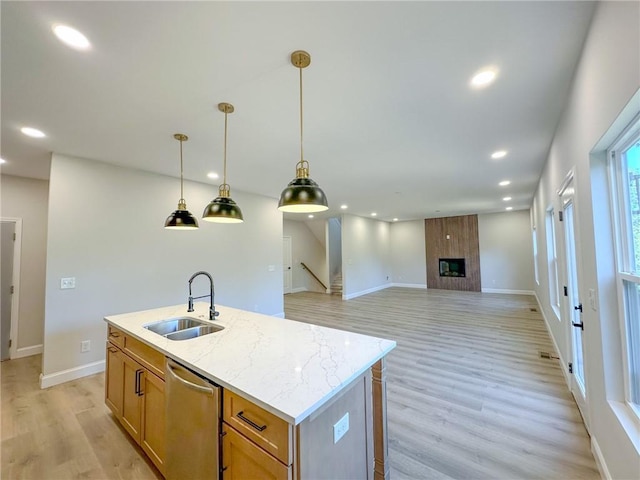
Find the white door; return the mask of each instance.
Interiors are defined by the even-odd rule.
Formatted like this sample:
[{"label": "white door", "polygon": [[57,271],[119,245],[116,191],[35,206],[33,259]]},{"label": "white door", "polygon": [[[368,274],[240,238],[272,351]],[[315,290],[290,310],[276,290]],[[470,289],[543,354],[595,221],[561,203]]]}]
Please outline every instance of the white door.
[{"label": "white door", "polygon": [[574,179],[570,177],[561,192],[564,232],[564,238],[566,257],[566,270],[565,309],[569,332],[571,352],[571,390],[580,410],[586,426],[589,430],[589,420],[587,416],[587,401],[585,380],[583,307],[580,296],[579,281],[579,245],[576,224]]},{"label": "white door", "polygon": [[284,294],[292,293],[292,263],[291,240],[291,236],[283,236],[283,279],[284,285],[283,290]]},{"label": "white door", "polygon": [[11,327],[13,287],[13,271],[15,223],[2,221],[0,224],[1,263],[2,267],[1,271],[0,288],[1,315],[0,322],[0,361],[8,360],[10,357],[10,349]]}]

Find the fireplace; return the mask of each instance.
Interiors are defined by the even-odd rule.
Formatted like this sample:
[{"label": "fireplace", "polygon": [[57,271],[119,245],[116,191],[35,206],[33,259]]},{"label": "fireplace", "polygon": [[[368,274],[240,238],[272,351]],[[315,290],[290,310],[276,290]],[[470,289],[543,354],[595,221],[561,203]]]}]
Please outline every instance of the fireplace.
[{"label": "fireplace", "polygon": [[465,258],[439,258],[439,275],[442,277],[466,277],[465,268]]}]

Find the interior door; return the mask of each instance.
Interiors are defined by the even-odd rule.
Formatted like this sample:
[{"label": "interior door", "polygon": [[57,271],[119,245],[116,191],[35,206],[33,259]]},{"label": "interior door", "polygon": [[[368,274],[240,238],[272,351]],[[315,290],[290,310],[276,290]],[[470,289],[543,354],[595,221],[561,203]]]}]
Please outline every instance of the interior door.
[{"label": "interior door", "polygon": [[10,356],[11,323],[12,307],[13,285],[12,287],[13,277],[14,241],[15,227],[15,223],[11,222],[1,221],[0,228],[1,257],[0,261],[2,266],[1,271],[0,287],[1,295],[0,300],[1,304],[0,333],[0,361],[8,360]]},{"label": "interior door", "polygon": [[284,294],[292,293],[292,263],[291,240],[291,236],[284,236],[283,239],[283,284],[283,288]]},{"label": "interior door", "polygon": [[561,192],[563,219],[566,262],[566,279],[567,283],[565,293],[566,297],[565,310],[568,323],[571,352],[571,366],[572,373],[571,390],[580,410],[586,426],[589,430],[589,420],[587,416],[587,401],[585,375],[584,338],[583,306],[580,298],[579,279],[579,245],[576,224],[574,181],[572,177],[567,181]]}]

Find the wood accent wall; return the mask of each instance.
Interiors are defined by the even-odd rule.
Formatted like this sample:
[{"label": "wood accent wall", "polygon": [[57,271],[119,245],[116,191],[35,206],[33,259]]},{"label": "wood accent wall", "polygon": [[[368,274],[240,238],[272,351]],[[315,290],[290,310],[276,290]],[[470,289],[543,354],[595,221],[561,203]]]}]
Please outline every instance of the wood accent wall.
[{"label": "wood accent wall", "polygon": [[[462,216],[425,219],[426,270],[427,274],[427,288],[481,292],[480,262],[478,232],[478,220],[477,215]],[[439,258],[465,258],[466,277],[440,277],[439,272]],[[445,237],[449,235],[449,240]]]}]

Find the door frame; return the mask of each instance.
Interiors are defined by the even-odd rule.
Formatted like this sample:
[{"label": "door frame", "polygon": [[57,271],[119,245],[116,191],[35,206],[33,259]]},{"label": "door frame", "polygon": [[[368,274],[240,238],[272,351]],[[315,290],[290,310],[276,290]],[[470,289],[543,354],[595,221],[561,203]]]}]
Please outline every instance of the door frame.
[{"label": "door frame", "polygon": [[14,243],[13,254],[13,261],[12,284],[14,287],[14,292],[11,301],[11,314],[10,337],[12,341],[9,350],[10,359],[16,358],[18,342],[18,335],[19,331],[18,326],[19,313],[20,279],[21,266],[20,262],[21,256],[22,232],[22,218],[12,217],[0,217],[1,222],[15,223],[14,232],[16,236]]},{"label": "door frame", "polygon": [[[292,237],[289,235],[283,235],[283,248],[285,239],[289,239],[289,258],[287,259],[284,258],[284,247],[283,250],[283,294],[288,294],[293,293],[293,287],[292,254]],[[287,273],[284,267],[284,262],[288,260],[289,270],[288,270],[290,277],[290,286],[289,291],[284,291],[284,277]]]},{"label": "door frame", "polygon": [[[567,344],[570,362],[574,362],[575,353],[574,348],[574,335],[573,316],[574,303],[582,303],[580,298],[581,294],[580,290],[582,275],[580,262],[581,254],[581,245],[578,224],[577,190],[575,174],[575,168],[572,168],[566,176],[557,192],[560,202],[560,210],[563,214],[563,226],[562,230],[564,265],[564,284],[571,291],[570,260],[568,256],[567,220],[565,212],[565,207],[570,204],[572,208],[573,250],[573,261],[575,265],[575,273],[577,285],[576,290],[578,297],[573,299],[569,296],[565,297],[563,312],[566,320],[568,333]],[[570,390],[575,400],[583,419],[587,432],[590,428],[590,421],[588,415],[588,402],[586,373],[588,363],[585,346],[585,333],[583,329],[580,336],[581,341],[584,378],[584,395],[574,373],[570,374]],[[580,322],[584,324],[584,310],[580,316]]]}]

